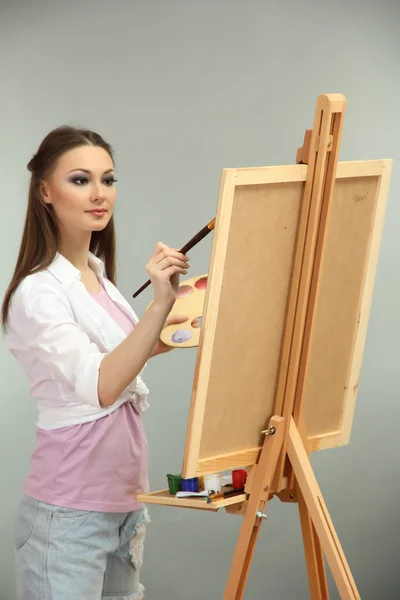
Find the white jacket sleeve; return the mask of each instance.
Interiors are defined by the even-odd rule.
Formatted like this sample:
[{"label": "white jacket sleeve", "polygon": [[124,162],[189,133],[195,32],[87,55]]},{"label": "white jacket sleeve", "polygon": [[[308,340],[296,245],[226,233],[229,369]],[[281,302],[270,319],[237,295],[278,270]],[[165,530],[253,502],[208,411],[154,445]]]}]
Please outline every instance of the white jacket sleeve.
[{"label": "white jacket sleeve", "polygon": [[96,344],[92,343],[89,337],[76,322],[71,308],[66,297],[59,294],[51,285],[41,284],[37,286],[31,284],[28,279],[17,291],[11,301],[8,325],[8,343],[11,353],[27,352],[32,353],[32,357],[46,365],[52,373],[55,379],[67,382],[74,388],[78,399],[95,407],[100,407],[98,392],[99,367],[105,355]]}]

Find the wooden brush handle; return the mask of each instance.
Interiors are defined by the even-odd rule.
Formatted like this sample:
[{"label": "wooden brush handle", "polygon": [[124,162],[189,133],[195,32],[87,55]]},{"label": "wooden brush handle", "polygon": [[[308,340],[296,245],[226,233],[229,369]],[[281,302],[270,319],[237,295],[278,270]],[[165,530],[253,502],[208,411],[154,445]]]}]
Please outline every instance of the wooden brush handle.
[{"label": "wooden brush handle", "polygon": [[[183,254],[185,254],[192,248],[196,245],[214,229],[215,225],[215,218],[211,221],[204,227],[184,245],[180,251]],[[151,284],[150,278],[146,283],[141,286],[133,295],[134,299]]]}]

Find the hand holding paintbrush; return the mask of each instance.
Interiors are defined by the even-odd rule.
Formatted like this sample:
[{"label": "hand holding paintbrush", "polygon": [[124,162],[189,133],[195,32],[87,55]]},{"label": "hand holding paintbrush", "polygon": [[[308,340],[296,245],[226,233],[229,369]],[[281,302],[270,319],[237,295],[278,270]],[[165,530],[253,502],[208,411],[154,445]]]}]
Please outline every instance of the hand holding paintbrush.
[{"label": "hand holding paintbrush", "polygon": [[[185,255],[186,253],[196,245],[210,233],[214,228],[216,219],[214,218],[184,245],[179,252]],[[151,284],[150,278],[146,283],[141,286],[133,295],[134,299]]]}]

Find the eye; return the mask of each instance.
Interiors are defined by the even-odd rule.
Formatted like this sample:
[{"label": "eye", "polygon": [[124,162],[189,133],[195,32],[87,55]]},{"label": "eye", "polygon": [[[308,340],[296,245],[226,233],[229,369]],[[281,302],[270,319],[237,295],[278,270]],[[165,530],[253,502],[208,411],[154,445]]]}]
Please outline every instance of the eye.
[{"label": "eye", "polygon": [[104,179],[104,183],[109,186],[113,185],[117,180],[113,177],[111,176]]},{"label": "eye", "polygon": [[77,185],[83,185],[83,184],[88,182],[88,181],[87,177],[81,176],[77,176],[79,177],[74,177],[71,181]]}]

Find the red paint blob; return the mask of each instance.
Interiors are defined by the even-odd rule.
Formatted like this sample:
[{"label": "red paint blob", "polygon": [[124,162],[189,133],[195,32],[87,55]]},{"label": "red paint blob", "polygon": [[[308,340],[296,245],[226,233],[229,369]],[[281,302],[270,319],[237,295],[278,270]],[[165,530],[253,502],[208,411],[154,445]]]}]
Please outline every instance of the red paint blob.
[{"label": "red paint blob", "polygon": [[207,286],[208,277],[202,277],[204,278],[200,278],[195,284],[195,287],[200,290],[205,290]]}]

